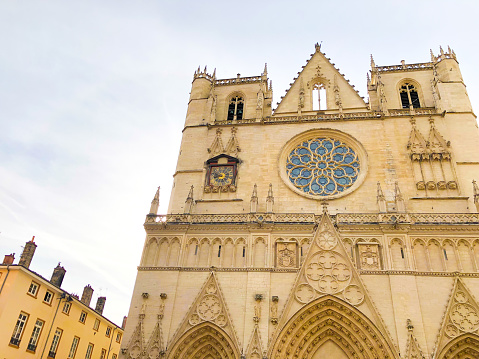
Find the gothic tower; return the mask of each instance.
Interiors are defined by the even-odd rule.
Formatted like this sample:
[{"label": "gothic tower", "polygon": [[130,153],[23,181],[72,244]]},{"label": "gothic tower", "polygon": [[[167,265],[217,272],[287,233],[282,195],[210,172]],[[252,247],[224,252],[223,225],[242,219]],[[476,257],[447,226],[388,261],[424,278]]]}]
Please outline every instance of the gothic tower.
[{"label": "gothic tower", "polygon": [[272,88],[266,69],[258,76],[220,79],[204,70],[195,71],[169,207],[167,215],[158,215],[158,191],[145,222],[146,238],[132,298],[121,354],[125,358],[211,359],[222,358],[334,358],[479,358],[479,237],[479,189],[473,180],[479,179],[479,132],[454,50],[431,54],[431,62],[377,66],[372,58],[367,82],[369,98],[366,102],[318,46],[274,109],[272,103]]}]

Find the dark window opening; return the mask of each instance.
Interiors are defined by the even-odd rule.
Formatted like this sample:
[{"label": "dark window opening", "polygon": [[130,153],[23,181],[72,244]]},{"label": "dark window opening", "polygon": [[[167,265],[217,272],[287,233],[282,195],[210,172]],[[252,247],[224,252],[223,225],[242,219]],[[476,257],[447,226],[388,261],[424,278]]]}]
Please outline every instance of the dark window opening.
[{"label": "dark window opening", "polygon": [[242,257],[245,257],[245,247],[243,247]]},{"label": "dark window opening", "polygon": [[414,108],[421,108],[418,93],[414,86],[415,85],[413,85],[409,83],[405,83],[400,89],[400,96],[402,108],[410,108],[411,106]]},{"label": "dark window opening", "polygon": [[220,257],[221,253],[221,245],[219,245],[218,252],[218,257]]},{"label": "dark window opening", "polygon": [[244,102],[242,98],[243,97],[235,96],[230,101],[228,108],[228,112],[227,119],[228,121],[239,120],[243,119],[243,114]]},{"label": "dark window opening", "polygon": [[444,256],[447,261],[448,259],[447,253],[445,249],[443,249]]},{"label": "dark window opening", "polygon": [[403,260],[404,258],[404,251],[402,247],[400,250],[401,252],[401,256]]},{"label": "dark window opening", "polygon": [[200,246],[196,245],[195,250],[195,255],[197,255],[198,251],[198,247]]}]

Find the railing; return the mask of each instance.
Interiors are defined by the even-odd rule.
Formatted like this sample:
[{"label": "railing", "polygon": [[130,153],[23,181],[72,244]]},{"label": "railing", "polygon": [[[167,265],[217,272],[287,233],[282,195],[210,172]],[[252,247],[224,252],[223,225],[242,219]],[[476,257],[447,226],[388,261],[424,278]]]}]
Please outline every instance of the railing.
[{"label": "railing", "polygon": [[428,62],[426,63],[404,64],[398,65],[380,66],[376,66],[375,69],[380,72],[406,71],[417,70],[431,69],[433,68],[433,64],[432,62]]},{"label": "railing", "polygon": [[17,346],[19,346],[20,342],[20,339],[12,337],[11,336],[10,343],[11,344]]},{"label": "railing", "polygon": [[389,109],[389,115],[392,116],[401,116],[422,115],[432,115],[437,114],[436,109],[434,108],[429,107],[427,108],[415,108],[412,110],[408,109],[410,108],[404,109]]},{"label": "railing", "polygon": [[146,224],[150,223],[179,224],[186,223],[190,224],[217,223],[303,223],[308,224],[315,223],[317,218],[313,213],[250,213],[248,214],[181,214],[159,215],[147,215]]},{"label": "railing", "polygon": [[435,213],[387,213],[365,214],[336,214],[336,224],[378,224],[382,223],[411,224],[421,225],[422,224],[442,224],[446,225],[467,224],[479,224],[479,214],[475,213],[443,213],[439,214]]},{"label": "railing", "polygon": [[[205,224],[214,223],[218,224],[225,223],[279,223],[314,224],[319,222],[321,215],[316,215],[313,213],[249,213],[247,214],[180,214],[158,215],[147,215],[145,224]],[[374,213],[338,213],[332,217],[336,224],[340,225],[379,224],[411,224],[415,225],[432,224],[457,225],[458,224],[479,224],[479,213]]]},{"label": "railing", "polygon": [[[263,81],[263,76],[254,76],[252,77],[242,77],[226,79],[219,79],[215,81],[215,86],[231,85],[236,84],[254,83]],[[265,82],[267,80],[265,79],[264,79]]]}]

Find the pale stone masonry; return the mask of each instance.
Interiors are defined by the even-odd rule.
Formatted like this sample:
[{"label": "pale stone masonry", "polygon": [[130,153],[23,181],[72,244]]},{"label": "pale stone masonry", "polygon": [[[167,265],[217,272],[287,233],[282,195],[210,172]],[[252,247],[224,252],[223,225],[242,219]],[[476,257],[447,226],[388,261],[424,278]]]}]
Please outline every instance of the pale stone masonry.
[{"label": "pale stone masonry", "polygon": [[144,225],[147,234],[132,299],[121,354],[125,358],[337,358],[479,358],[479,213],[479,189],[473,180],[479,179],[479,131],[454,50],[431,52],[431,62],[378,66],[371,57],[367,103],[318,46],[275,108],[272,102],[273,94],[266,67],[260,76],[221,79],[200,69],[195,72],[169,207],[167,215],[157,215],[159,192],[155,195]]}]

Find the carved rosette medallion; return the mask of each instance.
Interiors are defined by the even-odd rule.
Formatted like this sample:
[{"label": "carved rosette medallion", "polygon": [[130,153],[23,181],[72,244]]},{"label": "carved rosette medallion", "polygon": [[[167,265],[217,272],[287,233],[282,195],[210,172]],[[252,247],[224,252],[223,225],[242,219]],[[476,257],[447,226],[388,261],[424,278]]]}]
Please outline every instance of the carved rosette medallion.
[{"label": "carved rosette medallion", "polygon": [[454,338],[459,335],[459,331],[454,325],[450,324],[446,326],[445,333],[449,338]]},{"label": "carved rosette medallion", "polygon": [[221,327],[224,327],[226,325],[227,321],[226,316],[224,314],[220,314],[216,319],[215,323]]},{"label": "carved rosette medallion", "polygon": [[297,288],[295,292],[295,296],[297,300],[301,303],[306,304],[308,303],[315,298],[315,291],[312,286],[306,283],[301,283]]},{"label": "carved rosette medallion", "polygon": [[217,291],[215,286],[213,283],[209,284],[205,291],[209,294],[216,294]]},{"label": "carved rosette medallion", "polygon": [[195,313],[194,315],[193,313],[189,319],[189,324],[193,326],[194,326],[200,323],[201,321],[200,317]]},{"label": "carved rosette medallion", "polygon": [[331,250],[335,248],[337,244],[337,240],[333,233],[329,231],[320,234],[317,239],[317,243],[320,248],[324,250]]},{"label": "carved rosette medallion", "polygon": [[465,303],[459,303],[454,305],[452,309],[450,318],[454,325],[459,329],[465,332],[471,332],[476,331],[479,327],[479,316],[476,310],[472,305]]},{"label": "carved rosette medallion", "polygon": [[305,269],[306,278],[309,284],[318,292],[328,294],[334,294],[339,292],[349,285],[352,273],[345,258],[337,252],[329,251],[322,251],[314,254],[306,264]]},{"label": "carved rosette medallion", "polygon": [[343,293],[343,295],[344,299],[352,305],[357,306],[361,304],[364,300],[365,297],[359,286],[353,284],[346,287]]},{"label": "carved rosette medallion", "polygon": [[218,297],[214,295],[209,294],[204,296],[204,297],[198,305],[197,308],[197,312],[201,319],[208,321],[212,321],[217,318],[221,311],[221,306],[220,301]]},{"label": "carved rosette medallion", "polygon": [[466,303],[467,301],[467,297],[465,293],[461,291],[457,291],[455,295],[455,300],[460,303]]}]

